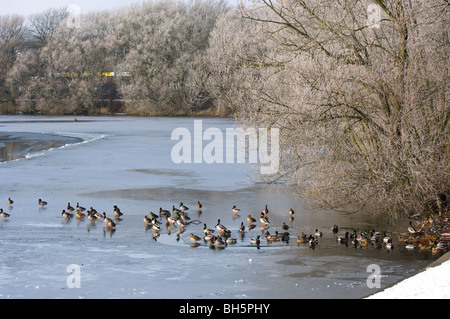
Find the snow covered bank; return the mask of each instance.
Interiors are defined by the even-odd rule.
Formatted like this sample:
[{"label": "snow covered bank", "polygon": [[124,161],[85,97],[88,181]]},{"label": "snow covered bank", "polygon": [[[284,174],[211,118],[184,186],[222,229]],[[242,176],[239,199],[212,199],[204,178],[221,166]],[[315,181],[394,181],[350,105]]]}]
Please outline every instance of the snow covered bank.
[{"label": "snow covered bank", "polygon": [[450,298],[450,254],[449,252],[423,271],[398,283],[393,286],[367,297],[367,299],[411,299],[415,298],[420,299],[424,298],[435,299],[446,299]]}]

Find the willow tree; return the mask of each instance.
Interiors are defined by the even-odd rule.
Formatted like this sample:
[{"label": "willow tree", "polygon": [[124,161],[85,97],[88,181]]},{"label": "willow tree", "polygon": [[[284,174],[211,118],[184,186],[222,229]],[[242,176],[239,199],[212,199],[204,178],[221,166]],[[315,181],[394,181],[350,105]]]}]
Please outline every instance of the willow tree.
[{"label": "willow tree", "polygon": [[[241,122],[281,128],[282,169],[274,176],[261,176],[268,181],[283,179],[298,184],[301,193],[315,205],[347,212],[357,212],[370,204],[372,211],[396,213],[423,213],[433,209],[443,209],[449,192],[448,103],[448,2],[440,0],[423,1],[415,0],[384,1],[284,0],[259,0],[249,4],[241,4],[241,15],[251,24],[258,25],[246,37],[249,42],[260,37],[259,50],[242,51],[243,39],[235,39],[226,45],[224,38],[217,37],[211,48],[211,52],[230,58],[233,54],[219,52],[226,46],[236,53],[233,62],[236,67],[232,70],[215,69],[216,74],[224,72],[237,81],[229,81],[230,87],[227,94],[223,95],[238,113]],[[222,24],[216,33],[225,33],[228,25]]]}]

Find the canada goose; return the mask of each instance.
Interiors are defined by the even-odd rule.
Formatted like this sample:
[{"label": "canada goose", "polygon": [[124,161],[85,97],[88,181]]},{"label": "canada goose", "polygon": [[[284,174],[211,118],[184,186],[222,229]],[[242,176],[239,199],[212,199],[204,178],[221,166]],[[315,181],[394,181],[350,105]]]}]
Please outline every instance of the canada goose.
[{"label": "canada goose", "polygon": [[38,201],[39,206],[41,206],[41,208],[45,208],[43,207],[46,206],[48,203],[47,202],[40,199]]}]

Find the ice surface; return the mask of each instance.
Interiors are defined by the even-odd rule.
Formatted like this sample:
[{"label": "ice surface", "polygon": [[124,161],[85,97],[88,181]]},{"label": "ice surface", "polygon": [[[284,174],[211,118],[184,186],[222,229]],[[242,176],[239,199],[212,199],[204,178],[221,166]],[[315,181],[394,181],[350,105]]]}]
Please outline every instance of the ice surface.
[{"label": "ice surface", "polygon": [[[0,120],[1,134],[29,133],[50,134],[83,140],[46,150],[22,160],[6,162],[0,165],[0,207],[12,215],[4,221],[0,221],[0,298],[357,298],[372,293],[365,283],[369,274],[365,271],[369,264],[378,263],[383,273],[382,287],[425,266],[433,256],[397,249],[389,253],[384,249],[357,249],[338,244],[329,228],[338,223],[342,229],[383,228],[389,227],[366,216],[346,216],[309,210],[301,203],[292,189],[279,186],[265,187],[252,183],[250,164],[174,164],[170,156],[175,141],[171,141],[171,131],[179,126],[193,130],[193,118],[84,117],[75,122],[72,117],[47,117],[3,116]],[[270,210],[271,232],[280,231],[283,221],[290,225],[291,242],[287,245],[283,242],[268,243],[263,239],[260,250],[249,244],[250,239],[263,234],[260,223],[240,238],[237,230],[242,220],[247,227],[246,217],[250,214],[257,217],[267,203]],[[177,228],[169,229],[162,225],[159,237],[155,238],[153,232],[145,227],[143,215],[178,206],[181,201],[188,206],[193,223],[177,238]],[[97,210],[113,218],[113,205],[118,205],[124,214],[114,233],[105,228],[103,222],[64,220],[60,212],[67,207],[68,202]],[[203,222],[213,229],[219,218],[232,232],[238,243],[221,250],[214,250],[201,240],[198,248],[190,248],[189,233],[202,235]],[[300,232],[313,233],[316,227],[325,232],[314,251],[303,245],[297,246],[295,238]],[[81,288],[68,288],[67,265],[80,265]],[[203,128],[216,127],[223,131],[235,124],[229,119],[203,118]],[[241,208],[240,217],[233,216],[231,208],[234,204]],[[195,206],[198,200],[203,204],[203,212],[197,215]],[[295,219],[289,223],[288,209],[294,207]],[[39,198],[49,202],[45,208],[40,208],[37,202]],[[8,196],[16,202],[8,208]]]}]

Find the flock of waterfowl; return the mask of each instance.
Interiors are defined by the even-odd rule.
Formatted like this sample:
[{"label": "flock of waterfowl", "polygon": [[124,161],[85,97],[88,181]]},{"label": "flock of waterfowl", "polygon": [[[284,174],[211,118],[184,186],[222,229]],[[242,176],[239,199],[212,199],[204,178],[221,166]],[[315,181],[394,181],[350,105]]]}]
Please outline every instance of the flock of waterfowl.
[{"label": "flock of waterfowl", "polygon": [[[174,204],[171,210],[167,210],[160,207],[158,214],[152,212],[144,216],[145,230],[152,229],[153,239],[159,238],[162,225],[165,224],[169,234],[177,227],[176,240],[180,241],[180,235],[185,232],[187,226],[191,224],[198,224],[202,223],[199,219],[191,220],[187,212],[189,208],[181,202],[177,208]],[[359,232],[355,231],[351,232],[347,231],[342,235],[338,235],[339,227],[335,224],[330,230],[334,235],[337,242],[347,245],[351,243],[355,247],[363,248],[372,245],[378,248],[384,247],[388,250],[394,249],[393,239],[384,232],[377,231],[373,229]],[[441,252],[446,251],[450,240],[450,233],[442,233],[436,236],[428,235],[424,237],[423,224],[421,230],[416,230],[411,221],[407,233],[400,234],[397,243],[403,245],[405,249],[429,248],[434,252]],[[124,215],[117,205],[112,206],[114,218],[109,218],[105,212],[100,213],[92,207],[88,210],[77,203],[74,208],[69,202],[66,208],[62,210],[61,215],[66,221],[75,218],[79,221],[89,219],[91,223],[104,222],[104,232],[109,231],[111,236],[115,231],[118,223]],[[189,234],[190,247],[199,247],[202,242],[211,248],[222,249],[229,245],[237,244],[238,240],[232,236],[232,232],[219,219],[214,228],[208,228],[204,222],[201,234],[193,232]],[[292,236],[288,231],[290,227],[284,222],[279,226],[272,226],[269,220],[269,213],[268,204],[258,215],[261,226],[261,234],[249,240],[250,245],[260,248],[263,238],[269,243],[282,242],[289,244]],[[308,244],[311,249],[315,249],[324,233],[316,229],[314,233],[307,235],[303,232],[295,237],[297,244]],[[249,214],[246,219],[247,227],[242,220],[237,232],[242,241],[247,230],[251,230],[256,227],[258,219]],[[240,209],[236,206],[232,206],[233,219],[240,218]],[[0,216],[5,220],[11,216],[0,207]],[[197,216],[201,215],[203,207],[199,200],[196,205],[197,209]],[[45,208],[48,203],[39,198],[38,202],[39,208]],[[289,220],[293,222],[295,211],[291,208],[288,212]],[[11,209],[15,201],[8,197],[8,204]],[[445,227],[448,227],[448,218],[440,222],[445,223]]]}]

